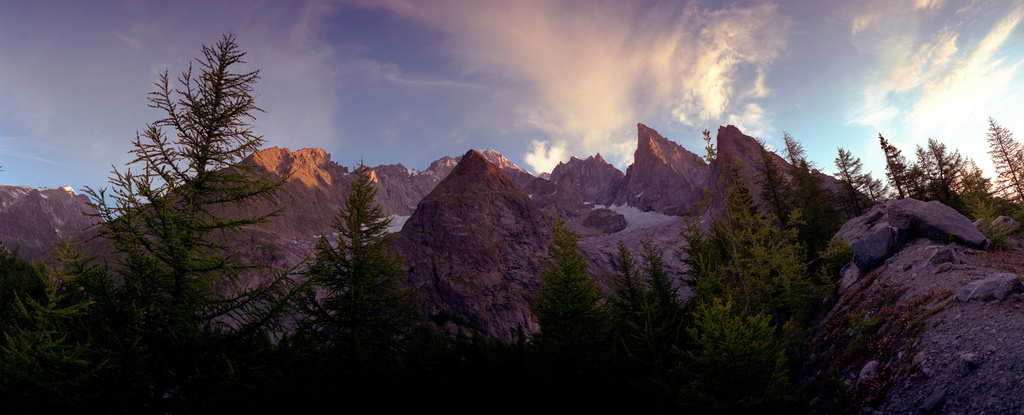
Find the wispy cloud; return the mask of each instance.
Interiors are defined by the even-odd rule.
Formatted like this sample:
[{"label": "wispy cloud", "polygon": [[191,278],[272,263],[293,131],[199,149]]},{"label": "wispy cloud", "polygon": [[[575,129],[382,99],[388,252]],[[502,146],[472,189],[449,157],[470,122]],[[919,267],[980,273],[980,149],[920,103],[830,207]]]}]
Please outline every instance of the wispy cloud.
[{"label": "wispy cloud", "polygon": [[[985,146],[977,146],[978,138],[984,135],[984,119],[1008,105],[1024,110],[1019,101],[1020,91],[1017,104],[1007,103],[1008,91],[1021,80],[1024,57],[1019,50],[1008,49],[1008,40],[1024,18],[1024,4],[1017,2],[1001,19],[994,23],[978,38],[970,38],[961,33],[958,22],[945,21],[941,28],[928,33],[924,29],[927,17],[906,9],[896,15],[908,21],[897,22],[894,18],[878,25],[875,32],[884,34],[879,40],[882,47],[875,51],[875,63],[882,69],[862,90],[862,102],[851,113],[848,123],[875,127],[882,131],[898,130],[905,145],[921,144],[928,138],[935,138],[963,151],[984,166],[988,164]],[[916,10],[941,8],[942,2],[917,1],[913,6]],[[908,33],[906,27],[916,28]]]},{"label": "wispy cloud", "polygon": [[533,142],[526,160],[535,171],[548,171],[569,154],[603,152],[619,163],[630,161],[635,122],[656,120],[694,126],[741,117],[751,123],[766,123],[768,118],[765,113],[754,119],[747,104],[771,93],[764,80],[765,73],[785,46],[790,23],[772,3],[765,2],[749,7],[734,6],[714,11],[696,4],[665,3],[653,6],[629,2],[521,1],[517,2],[393,1],[356,2],[368,7],[383,7],[397,15],[450,34],[447,48],[467,77],[483,78],[510,99],[507,110],[524,126],[542,131],[548,138]]}]

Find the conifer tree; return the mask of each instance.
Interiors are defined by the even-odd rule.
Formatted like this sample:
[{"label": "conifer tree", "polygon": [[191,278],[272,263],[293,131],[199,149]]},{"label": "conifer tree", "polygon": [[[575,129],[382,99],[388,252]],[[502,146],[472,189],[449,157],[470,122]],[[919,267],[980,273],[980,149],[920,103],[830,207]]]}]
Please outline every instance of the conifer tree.
[{"label": "conifer tree", "polygon": [[693,326],[686,328],[692,343],[691,348],[682,352],[684,359],[679,365],[689,381],[680,390],[679,401],[690,413],[707,414],[737,413],[784,413],[787,404],[792,400],[791,387],[786,376],[786,360],[782,343],[777,339],[769,318],[766,314],[749,314],[733,304],[732,299],[714,298],[702,300],[695,308]]},{"label": "conifer tree", "polygon": [[899,199],[907,197],[908,188],[907,177],[909,171],[905,157],[901,155],[901,151],[891,144],[879,133],[880,144],[886,159],[886,177],[896,192]]},{"label": "conifer tree", "polygon": [[[241,162],[264,143],[263,138],[254,134],[252,123],[257,112],[253,86],[259,78],[259,71],[238,73],[233,70],[246,62],[234,35],[226,35],[213,46],[203,46],[197,74],[190,67],[178,77],[175,87],[165,71],[149,98],[150,106],[163,112],[164,117],[148,125],[133,141],[134,160],[124,172],[115,168],[110,181],[113,191],[87,189],[101,222],[98,241],[108,241],[114,264],[98,278],[80,278],[82,286],[95,302],[94,310],[104,319],[108,331],[101,336],[112,356],[111,370],[119,374],[106,393],[114,393],[132,411],[176,411],[200,398],[187,398],[192,394],[217,394],[212,384],[228,382],[243,368],[232,364],[233,355],[218,352],[216,348],[229,347],[239,338],[264,335],[285,308],[283,298],[290,295],[291,280],[284,275],[252,263],[231,247],[229,239],[250,225],[261,223],[281,210],[254,214],[247,209],[261,199],[275,204],[280,183]],[[276,275],[268,285],[249,284],[257,271]]]},{"label": "conifer tree", "polygon": [[864,213],[866,201],[864,196],[867,192],[867,187],[871,180],[870,175],[862,172],[863,167],[860,159],[853,156],[851,152],[840,147],[838,153],[835,163],[838,175],[843,187],[843,205],[847,212],[847,216],[852,217],[860,216]]},{"label": "conifer tree", "polygon": [[347,365],[354,366],[395,355],[403,349],[403,341],[411,332],[419,318],[413,291],[401,287],[405,272],[402,267],[402,259],[388,250],[388,227],[393,219],[385,214],[376,200],[378,190],[370,174],[370,169],[361,164],[355,169],[356,177],[351,183],[351,190],[332,227],[338,234],[338,242],[333,245],[326,236],[322,236],[316,245],[315,257],[306,274],[315,288],[322,291],[322,295],[309,294],[303,303],[310,317],[308,325],[314,335],[322,337],[324,343],[348,358]]},{"label": "conifer tree", "polygon": [[726,175],[719,186],[725,189],[726,210],[714,220],[709,234],[705,236],[698,227],[691,224],[684,229],[682,234],[687,243],[684,251],[691,278],[688,283],[694,288],[694,300],[703,301],[715,297],[730,297],[735,299],[737,306],[750,315],[766,312],[774,313],[782,323],[797,313],[806,303],[809,284],[802,261],[802,250],[797,241],[797,229],[776,227],[772,218],[755,207],[749,186],[736,165],[726,165]]},{"label": "conifer tree", "polygon": [[777,220],[779,226],[785,226],[789,222],[793,207],[793,195],[790,186],[785,180],[782,169],[775,156],[762,145],[760,155],[760,176],[757,183],[761,190],[760,196],[767,209]]},{"label": "conifer tree", "polygon": [[[0,326],[0,411],[14,413],[37,412],[58,412],[81,407],[85,401],[81,396],[81,385],[91,380],[102,364],[101,358],[88,341],[88,334],[80,332],[79,327],[85,316],[89,303],[77,295],[70,270],[74,253],[68,240],[62,240],[53,248],[55,267],[44,265],[40,271],[0,246],[0,260],[3,264],[2,271],[9,277],[27,277],[26,284],[6,284],[2,287],[11,295],[2,305]],[[31,289],[38,285],[43,290],[40,294]]]},{"label": "conifer tree", "polygon": [[1013,138],[1012,132],[998,124],[991,116],[988,120],[989,126],[987,137],[990,148],[989,152],[997,173],[995,180],[996,192],[1004,195],[1008,198],[1014,200],[1019,204],[1024,205],[1024,146]]},{"label": "conifer tree", "polygon": [[955,190],[960,187],[960,173],[964,165],[964,160],[958,151],[947,152],[946,146],[936,140],[929,138],[926,147],[918,146],[916,150],[918,168],[922,177],[921,183],[923,200],[936,200],[959,211],[964,208],[961,196]]},{"label": "conifer tree", "polygon": [[593,382],[599,367],[605,364],[609,335],[606,313],[596,284],[587,271],[587,264],[578,246],[578,235],[565,227],[564,221],[560,217],[555,220],[545,268],[541,275],[541,283],[539,295],[532,304],[532,309],[540,325],[540,331],[534,335],[534,342],[554,383],[568,382],[578,386],[572,391],[568,391],[570,396],[594,393],[584,388],[584,383]]}]

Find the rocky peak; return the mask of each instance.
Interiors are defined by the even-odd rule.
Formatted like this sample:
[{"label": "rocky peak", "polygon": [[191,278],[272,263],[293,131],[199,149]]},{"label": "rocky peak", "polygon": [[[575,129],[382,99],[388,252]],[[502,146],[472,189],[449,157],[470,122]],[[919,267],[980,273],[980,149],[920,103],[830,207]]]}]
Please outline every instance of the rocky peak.
[{"label": "rocky peak", "polygon": [[614,203],[616,191],[621,184],[624,174],[613,166],[605,161],[599,153],[595,156],[588,157],[585,161],[572,156],[567,163],[559,163],[552,171],[549,179],[553,182],[559,182],[563,177],[571,176],[578,186],[580,195],[584,202],[601,205],[609,205]]},{"label": "rocky peak", "polygon": [[681,214],[687,212],[690,206],[699,200],[710,179],[710,170],[701,158],[677,144],[665,138],[654,130],[642,124],[638,124],[638,147],[634,154],[634,163],[628,168],[623,180],[623,184],[618,190],[615,204],[627,204],[645,211],[655,211],[671,214]]},{"label": "rocky peak", "polygon": [[409,272],[409,284],[418,289],[425,314],[454,333],[456,326],[463,326],[464,330],[477,329],[484,333],[509,341],[514,340],[519,325],[529,334],[537,329],[530,310],[530,302],[538,291],[539,283],[538,276],[543,267],[543,258],[550,240],[549,231],[550,221],[531,199],[518,188],[507,175],[480,153],[470,149],[461,159],[449,175],[424,198],[396,237],[398,249],[403,252]]},{"label": "rocky peak", "polygon": [[292,152],[287,148],[271,147],[253,153],[247,160],[281,177],[288,177],[288,182],[298,182],[310,187],[317,187],[323,185],[331,186],[337,178],[348,174],[348,169],[331,161],[330,156],[326,151],[320,148],[305,148]]},{"label": "rocky peak", "polygon": [[41,188],[0,185],[0,240],[9,250],[19,246],[21,255],[27,259],[34,260],[46,256],[51,246],[63,237],[82,234],[85,229],[97,223],[98,219],[88,215],[96,213],[87,196],[75,194],[70,186],[54,188]]}]

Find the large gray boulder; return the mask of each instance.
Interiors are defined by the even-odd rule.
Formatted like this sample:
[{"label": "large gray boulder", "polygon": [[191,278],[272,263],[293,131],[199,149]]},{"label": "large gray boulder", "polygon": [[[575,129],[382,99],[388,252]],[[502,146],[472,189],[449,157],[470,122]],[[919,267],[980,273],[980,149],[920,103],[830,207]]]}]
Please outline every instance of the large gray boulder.
[{"label": "large gray boulder", "polygon": [[850,244],[853,252],[853,262],[860,270],[865,272],[877,266],[896,252],[908,239],[919,238],[927,238],[941,242],[952,242],[974,248],[984,248],[989,242],[971,221],[953,209],[936,201],[924,202],[913,199],[902,199],[889,201],[875,206],[870,212],[847,222],[836,235]]}]

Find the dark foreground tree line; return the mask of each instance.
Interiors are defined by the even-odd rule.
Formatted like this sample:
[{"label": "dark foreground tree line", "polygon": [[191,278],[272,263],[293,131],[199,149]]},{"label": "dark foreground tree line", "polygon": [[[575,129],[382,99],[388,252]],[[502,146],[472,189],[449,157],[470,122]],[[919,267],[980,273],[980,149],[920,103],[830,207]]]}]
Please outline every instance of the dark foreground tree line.
[{"label": "dark foreground tree line", "polygon": [[[745,177],[736,163],[718,158],[706,130],[707,161],[721,163],[724,174],[682,231],[691,297],[684,301],[665,267],[662,248],[647,240],[638,255],[620,244],[612,292],[601,292],[578,247],[578,236],[556,220],[540,292],[532,305],[541,331],[509,344],[472,332],[442,333],[417,312],[414,293],[402,288],[402,261],[387,251],[389,219],[375,202],[376,190],[364,165],[357,168],[350,195],[334,224],[338,239],[321,238],[307,266],[300,270],[273,270],[253,264],[231,247],[229,236],[281,212],[239,217],[256,199],[276,200],[281,184],[238,163],[264,143],[252,130],[256,108],[253,88],[259,72],[234,73],[244,56],[232,35],[223,37],[200,58],[173,83],[165,72],[149,102],[166,116],[150,124],[133,140],[135,161],[125,171],[114,170],[110,189],[89,190],[102,221],[96,241],[104,241],[102,258],[87,256],[82,248],[66,242],[55,247],[53,265],[30,265],[8,250],[0,250],[0,413],[98,412],[103,413],[310,412],[388,412],[434,408],[455,412],[599,412],[786,413],[804,411],[795,386],[802,342],[833,295],[836,273],[849,259],[849,248],[831,239],[845,218],[857,216],[888,196],[935,199],[989,222],[996,213],[1019,216],[1024,196],[1024,153],[1009,133],[990,119],[989,139],[999,173],[995,191],[975,166],[932,139],[912,166],[880,135],[887,162],[889,189],[863,172],[860,161],[841,148],[836,161],[841,188],[837,193],[825,188],[797,140],[785,135],[787,170],[765,149],[755,178]],[[274,275],[267,283],[253,283],[253,273]],[[698,222],[699,217],[714,217],[709,225]]]}]

